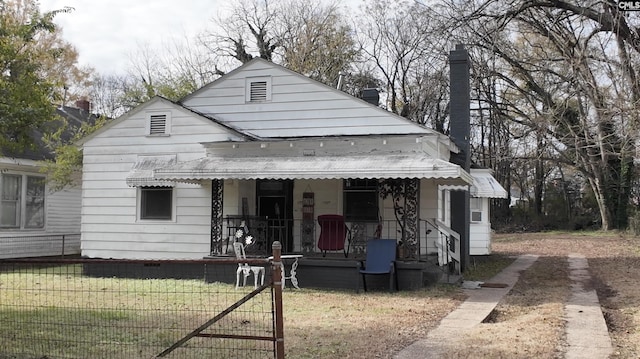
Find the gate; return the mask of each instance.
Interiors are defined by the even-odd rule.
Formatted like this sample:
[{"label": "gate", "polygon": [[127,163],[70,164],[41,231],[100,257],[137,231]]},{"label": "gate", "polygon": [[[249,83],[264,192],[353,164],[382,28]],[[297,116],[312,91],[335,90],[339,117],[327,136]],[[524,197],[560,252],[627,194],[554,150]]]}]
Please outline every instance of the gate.
[{"label": "gate", "polygon": [[[278,359],[284,359],[284,346],[282,304],[282,273],[280,269],[281,265],[281,243],[277,241],[272,244],[273,259],[271,271],[272,275],[270,283],[264,284],[218,314],[193,331],[182,338],[156,356],[158,358],[164,357],[184,345],[191,339],[196,337],[245,340],[270,341],[274,343],[274,357]],[[215,333],[205,333],[206,330],[260,293],[267,289],[271,289],[274,300],[274,326],[273,335],[269,336],[242,335]],[[247,259],[246,264],[259,264],[263,262],[253,263]]]}]

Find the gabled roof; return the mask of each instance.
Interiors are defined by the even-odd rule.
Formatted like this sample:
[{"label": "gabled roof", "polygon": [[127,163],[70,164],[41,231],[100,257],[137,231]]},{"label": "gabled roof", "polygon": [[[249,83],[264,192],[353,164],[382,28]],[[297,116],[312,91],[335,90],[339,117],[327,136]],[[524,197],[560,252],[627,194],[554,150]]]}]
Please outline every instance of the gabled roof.
[{"label": "gabled roof", "polygon": [[[246,134],[251,134],[263,138],[281,138],[356,135],[418,134],[436,134],[437,132],[337,89],[319,82],[279,65],[260,58],[255,58],[181,99],[179,103],[233,126]],[[246,81],[251,78],[272,77],[272,100],[259,103],[245,102]],[[252,112],[259,116],[251,117]],[[443,135],[442,139],[449,139]]]},{"label": "gabled roof", "polygon": [[112,127],[126,120],[132,116],[144,110],[155,103],[161,102],[166,105],[173,108],[188,112],[212,122],[213,123],[227,129],[241,137],[244,137],[248,140],[255,140],[255,137],[244,133],[226,124],[221,122],[210,116],[198,112],[161,96],[156,96],[146,102],[136,107],[123,115],[112,121],[111,121],[101,128],[80,140],[77,144],[82,145],[98,135],[107,131]]},{"label": "gabled roof", "polygon": [[[40,160],[53,159],[55,155],[52,150],[45,145],[43,138],[45,133],[56,131],[62,124],[59,120],[55,120],[50,123],[46,124],[44,128],[37,128],[32,130],[31,136],[34,143],[34,147],[18,152],[14,152],[3,149],[0,149],[0,156],[4,157],[26,159],[38,161]],[[67,106],[58,106],[55,110],[57,115],[65,119],[68,124],[68,128],[62,135],[62,140],[70,140],[73,136],[73,132],[84,123],[88,123],[93,124],[97,120],[98,116],[83,109]]]}]

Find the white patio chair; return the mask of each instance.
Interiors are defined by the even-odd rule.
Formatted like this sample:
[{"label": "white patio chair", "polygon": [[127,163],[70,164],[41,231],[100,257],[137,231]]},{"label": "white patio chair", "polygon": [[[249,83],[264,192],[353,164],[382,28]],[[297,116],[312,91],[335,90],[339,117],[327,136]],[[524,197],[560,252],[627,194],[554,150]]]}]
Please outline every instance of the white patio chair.
[{"label": "white patio chair", "polygon": [[[254,288],[257,288],[258,284],[258,280],[260,276],[261,285],[264,285],[265,267],[259,266],[253,266],[246,263],[238,263],[238,268],[236,272],[236,290],[239,286],[241,274],[244,278],[243,281],[243,286],[246,286],[247,279],[252,273],[254,277]],[[233,244],[235,255],[238,260],[246,260],[246,257],[244,245],[240,242],[234,242]]]}]

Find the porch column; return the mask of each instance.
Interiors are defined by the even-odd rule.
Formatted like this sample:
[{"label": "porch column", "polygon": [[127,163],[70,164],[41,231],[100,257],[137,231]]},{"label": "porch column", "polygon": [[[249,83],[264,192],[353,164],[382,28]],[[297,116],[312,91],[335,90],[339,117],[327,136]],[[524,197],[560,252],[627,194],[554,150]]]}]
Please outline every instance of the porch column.
[{"label": "porch column", "polygon": [[211,227],[210,250],[211,255],[221,254],[222,252],[223,239],[222,235],[223,217],[223,196],[224,180],[214,179],[211,183]]},{"label": "porch column", "polygon": [[420,229],[419,216],[419,208],[420,180],[416,178],[404,180],[405,190],[405,214],[404,218],[405,222],[405,238],[410,247],[405,249],[405,257],[409,259],[414,259],[418,258],[420,254],[419,241],[419,233]]}]

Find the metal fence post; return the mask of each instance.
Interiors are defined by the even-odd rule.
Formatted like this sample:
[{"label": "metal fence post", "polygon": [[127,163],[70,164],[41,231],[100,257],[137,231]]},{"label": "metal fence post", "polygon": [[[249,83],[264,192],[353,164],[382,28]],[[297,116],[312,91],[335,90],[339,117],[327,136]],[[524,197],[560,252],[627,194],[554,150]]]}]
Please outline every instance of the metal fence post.
[{"label": "metal fence post", "polygon": [[63,233],[62,238],[62,258],[64,258],[65,254],[65,236]]},{"label": "metal fence post", "polygon": [[284,344],[284,333],[283,312],[282,289],[282,284],[283,276],[281,264],[282,262],[281,255],[282,245],[278,240],[272,243],[272,253],[273,257],[272,266],[273,285],[275,314],[275,341],[276,359],[285,359]]}]

